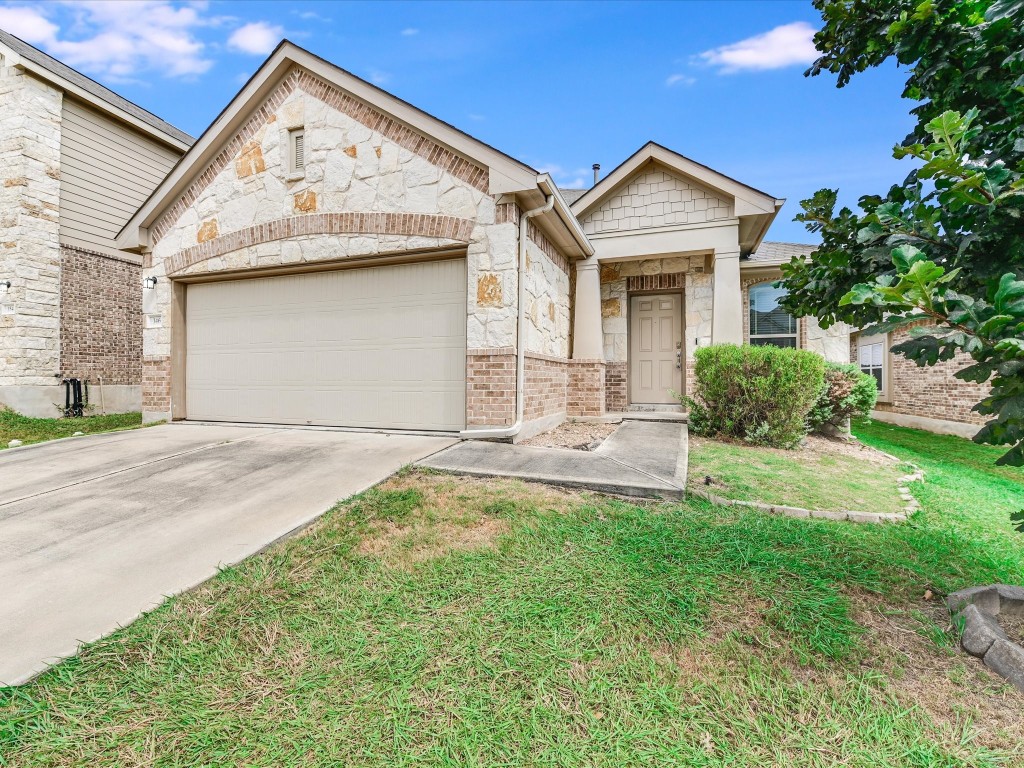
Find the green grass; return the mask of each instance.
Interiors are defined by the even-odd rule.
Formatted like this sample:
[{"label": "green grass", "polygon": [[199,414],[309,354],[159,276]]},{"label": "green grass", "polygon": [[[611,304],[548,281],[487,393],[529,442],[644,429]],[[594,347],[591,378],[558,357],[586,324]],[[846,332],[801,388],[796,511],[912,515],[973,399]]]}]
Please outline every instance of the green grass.
[{"label": "green grass", "polygon": [[[823,510],[850,510],[879,513],[902,513],[906,504],[900,499],[898,478],[912,470],[908,466],[876,461],[831,450],[832,444],[820,439],[813,440],[808,448],[784,450],[704,438],[691,438],[688,473],[688,486],[705,490],[724,498]],[[704,485],[709,476],[714,482]]]},{"label": "green grass", "polygon": [[1024,697],[957,652],[941,602],[922,597],[980,582],[1024,582],[1024,539],[1011,537],[1007,516],[1024,494],[1020,471],[989,468],[987,450],[967,443],[872,424],[856,426],[864,440],[921,464],[929,474],[915,489],[926,508],[907,525],[872,526],[785,518],[700,503],[639,505],[519,483],[405,473],[332,511],[306,534],[277,545],[95,644],[23,688],[0,692],[0,763],[15,766],[669,766],[984,766],[1024,764]]},{"label": "green grass", "polygon": [[34,418],[21,415],[11,410],[0,407],[0,449],[5,449],[10,441],[16,439],[26,444],[68,437],[79,431],[88,434],[135,428],[142,425],[140,412],[88,416],[77,418]]}]

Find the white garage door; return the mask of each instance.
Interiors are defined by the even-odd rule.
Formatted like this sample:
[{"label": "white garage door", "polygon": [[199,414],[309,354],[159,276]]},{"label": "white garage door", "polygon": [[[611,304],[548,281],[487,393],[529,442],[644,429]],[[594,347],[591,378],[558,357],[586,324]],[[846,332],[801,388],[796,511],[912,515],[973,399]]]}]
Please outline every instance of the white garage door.
[{"label": "white garage door", "polygon": [[461,430],[465,424],[466,282],[464,259],[189,285],[187,292],[186,408],[189,419],[204,420],[440,430]]}]

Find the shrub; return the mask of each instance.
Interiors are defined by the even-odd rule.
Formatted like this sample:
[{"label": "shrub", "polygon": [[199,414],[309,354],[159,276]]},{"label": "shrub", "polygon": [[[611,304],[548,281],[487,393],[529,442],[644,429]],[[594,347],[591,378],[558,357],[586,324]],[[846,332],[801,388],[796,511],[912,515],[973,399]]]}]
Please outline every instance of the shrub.
[{"label": "shrub", "polygon": [[825,374],[825,386],[817,402],[810,411],[809,422],[813,430],[826,433],[836,430],[844,429],[848,418],[868,415],[876,404],[878,391],[876,381],[872,376],[862,373],[856,365],[850,364],[826,363]]},{"label": "shrub", "polygon": [[694,398],[682,398],[690,411],[690,428],[697,434],[730,436],[761,445],[789,448],[795,446],[808,432],[807,416],[824,389],[824,359],[812,352],[768,346],[741,346],[722,344],[698,349],[696,353]]}]

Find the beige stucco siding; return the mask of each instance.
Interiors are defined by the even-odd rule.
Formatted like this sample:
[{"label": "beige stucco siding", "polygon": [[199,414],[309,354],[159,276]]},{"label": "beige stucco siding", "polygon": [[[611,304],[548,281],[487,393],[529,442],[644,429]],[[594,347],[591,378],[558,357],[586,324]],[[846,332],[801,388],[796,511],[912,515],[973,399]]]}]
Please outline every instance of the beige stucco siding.
[{"label": "beige stucco siding", "polygon": [[114,245],[113,238],[177,161],[179,153],[124,127],[115,121],[71,99],[64,99],[61,117],[60,210],[59,240],[64,244],[99,252],[125,256]]},{"label": "beige stucco siding", "polygon": [[598,207],[583,219],[582,225],[587,235],[674,225],[703,223],[730,218],[734,213],[732,201],[720,197],[712,191],[698,186],[652,162],[647,164]]}]

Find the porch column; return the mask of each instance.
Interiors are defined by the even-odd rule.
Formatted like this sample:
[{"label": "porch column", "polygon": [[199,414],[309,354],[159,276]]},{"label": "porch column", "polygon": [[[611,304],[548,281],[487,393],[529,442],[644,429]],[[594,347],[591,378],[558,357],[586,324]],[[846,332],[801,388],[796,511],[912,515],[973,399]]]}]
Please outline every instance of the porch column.
[{"label": "porch column", "polygon": [[718,252],[714,253],[713,280],[712,343],[730,343],[738,345],[742,343],[742,299],[740,287],[740,251]]},{"label": "porch column", "polygon": [[573,359],[604,360],[601,306],[600,269],[596,256],[592,256],[587,259],[576,263],[576,294],[575,298]]}]

